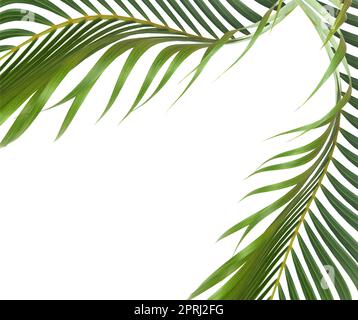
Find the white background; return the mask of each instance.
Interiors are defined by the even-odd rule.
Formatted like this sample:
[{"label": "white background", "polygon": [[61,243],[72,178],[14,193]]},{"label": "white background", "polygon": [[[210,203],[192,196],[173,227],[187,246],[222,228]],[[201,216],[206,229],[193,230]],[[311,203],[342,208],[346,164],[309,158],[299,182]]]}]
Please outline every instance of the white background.
[{"label": "white background", "polygon": [[[118,61],[107,71],[86,101],[70,129],[59,142],[52,142],[69,105],[45,112],[19,141],[0,151],[1,174],[0,193],[0,298],[94,299],[185,299],[212,272],[232,255],[237,237],[216,244],[218,236],[254,209],[265,197],[238,202],[253,187],[260,187],[262,179],[243,180],[261,163],[276,152],[292,146],[287,138],[270,141],[263,141],[272,135],[313,120],[333,106],[335,97],[333,82],[329,81],[303,109],[295,111],[309,95],[328,66],[328,59],[309,21],[299,9],[270,33],[263,36],[249,54],[232,70],[216,81],[217,76],[241,53],[242,45],[228,46],[216,56],[200,79],[182,100],[169,111],[169,107],[184,85],[177,85],[198,59],[193,59],[158,97],[118,126],[121,117],[132,100],[139,83],[152,60],[153,55],[147,55],[138,66],[112,112],[100,123],[94,124],[104,107],[123,60]],[[74,71],[52,100],[56,102],[80,80],[86,70],[96,61],[95,57]]]}]

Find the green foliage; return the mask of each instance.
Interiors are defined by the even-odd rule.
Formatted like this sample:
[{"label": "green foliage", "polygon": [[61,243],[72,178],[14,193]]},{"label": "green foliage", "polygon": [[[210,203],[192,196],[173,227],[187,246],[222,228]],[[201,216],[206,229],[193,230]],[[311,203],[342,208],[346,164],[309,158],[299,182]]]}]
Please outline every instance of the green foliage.
[{"label": "green foliage", "polygon": [[[93,67],[73,90],[53,107],[57,107],[71,101],[71,105],[59,129],[58,138],[67,131],[91,90],[108,68],[125,53],[129,53],[101,116],[105,116],[115,105],[134,68],[151,48],[161,45],[163,49],[155,56],[143,82],[139,86],[137,97],[130,107],[126,117],[157,95],[195,52],[201,52],[201,60],[189,76],[188,84],[184,92],[178,93],[179,99],[200,76],[212,57],[224,46],[232,43],[247,41],[247,47],[232,65],[233,67],[253,46],[263,33],[270,30],[288,16],[294,9],[300,8],[312,22],[330,59],[330,64],[308,100],[333,76],[336,84],[336,104],[318,120],[280,134],[303,134],[320,130],[320,135],[311,142],[294,149],[283,152],[269,159],[254,174],[287,170],[288,179],[255,189],[247,197],[286,189],[284,195],[223,233],[222,239],[244,229],[242,240],[260,223],[275,214],[274,220],[265,231],[244,248],[240,242],[237,253],[203,282],[190,298],[197,297],[215,286],[216,290],[211,299],[319,299],[330,300],[335,298],[351,299],[353,287],[358,287],[357,243],[355,239],[358,223],[357,173],[350,169],[348,163],[356,168],[358,161],[357,119],[358,99],[354,96],[358,86],[358,80],[351,76],[351,70],[357,70],[358,59],[350,49],[358,46],[356,31],[358,17],[349,11],[351,7],[358,8],[357,0],[333,1],[324,4],[315,0],[256,0],[252,7],[239,0],[184,0],[152,1],[60,0],[56,1],[28,0],[1,0],[0,5],[0,53],[0,124],[6,124],[14,113],[19,112],[1,143],[3,147],[16,140],[28,129],[47,106],[49,100],[58,87],[79,64],[100,51],[105,51]],[[43,25],[43,31],[37,35],[27,28],[7,28],[7,23],[14,23]],[[333,270],[334,278],[326,280],[326,266]],[[293,177],[289,177],[290,170],[303,168],[302,172]],[[9,42],[25,36],[24,41],[15,46]],[[62,21],[58,25],[50,20],[55,16]],[[23,5],[32,7],[23,11]],[[161,69],[165,73],[159,78]]]}]

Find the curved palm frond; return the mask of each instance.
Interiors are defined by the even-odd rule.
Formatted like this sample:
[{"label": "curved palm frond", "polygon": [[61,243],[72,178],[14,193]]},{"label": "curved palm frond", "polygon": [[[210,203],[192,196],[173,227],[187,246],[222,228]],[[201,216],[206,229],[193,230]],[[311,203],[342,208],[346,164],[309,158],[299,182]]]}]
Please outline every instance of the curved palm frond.
[{"label": "curved palm frond", "polygon": [[[331,61],[326,72],[309,98],[313,96],[329,78],[334,77],[337,91],[336,105],[319,120],[283,133],[300,135],[309,132],[319,132],[318,137],[310,143],[282,153],[268,160],[254,174],[306,167],[299,175],[255,190],[246,196],[252,197],[263,193],[289,189],[283,196],[261,210],[241,221],[225,233],[222,239],[244,229],[242,240],[259,224],[275,214],[275,219],[265,231],[243,249],[240,242],[238,252],[206,280],[193,294],[192,299],[219,284],[223,284],[210,298],[217,299],[331,299],[335,298],[348,299],[352,298],[352,285],[358,287],[357,242],[352,234],[357,231],[357,175],[354,171],[358,162],[356,131],[358,127],[357,117],[358,99],[354,97],[354,90],[358,90],[358,80],[351,76],[350,70],[357,69],[358,58],[347,49],[358,46],[358,36],[352,30],[358,26],[358,17],[348,11],[350,7],[358,8],[358,0],[330,1],[326,4],[313,0],[255,0],[249,5],[240,0],[166,0],[147,1],[115,0],[80,1],[68,0],[49,1],[35,0],[3,0],[0,4],[0,50],[3,54],[0,58],[0,124],[7,123],[15,112],[20,111],[0,145],[5,146],[17,139],[32,125],[58,87],[76,66],[101,50],[105,50],[94,66],[74,89],[54,106],[73,101],[59,131],[58,138],[66,132],[90,92],[107,68],[124,54],[128,54],[102,116],[113,107],[133,70],[145,53],[155,46],[165,46],[154,59],[133,103],[128,110],[126,117],[158,94],[185,62],[196,52],[202,52],[201,61],[191,73],[184,94],[200,75],[213,56],[225,45],[241,41],[247,41],[247,47],[234,64],[246,54],[262,34],[287,17],[296,7],[300,7],[314,24]],[[37,34],[25,27],[7,29],[7,23],[44,25],[44,30]],[[26,37],[23,43],[12,45],[19,37]],[[334,274],[334,278],[326,279],[326,269]],[[348,24],[351,31],[341,30]],[[154,80],[159,80],[159,84],[153,88]],[[160,70],[164,70],[164,75],[159,78]]]},{"label": "curved palm frond", "polygon": [[[40,113],[58,86],[77,65],[102,49],[108,49],[79,84],[55,106],[74,100],[66,116],[58,133],[58,138],[66,131],[89,93],[102,74],[112,63],[126,52],[130,53],[120,73],[112,94],[102,115],[106,114],[113,106],[133,69],[143,55],[150,49],[161,44],[166,47],[156,56],[138,95],[127,114],[128,115],[159,92],[183,63],[195,52],[203,51],[201,62],[193,72],[186,91],[198,77],[212,56],[225,44],[229,42],[249,39],[253,37],[248,29],[257,27],[263,17],[239,1],[228,1],[232,8],[238,12],[243,19],[250,21],[251,25],[246,28],[220,1],[212,0],[210,8],[203,0],[195,0],[195,7],[191,1],[156,1],[156,6],[150,1],[116,1],[116,8],[111,1],[57,1],[58,5],[51,1],[26,0],[21,1],[5,0],[0,3],[0,8],[4,7],[0,14],[0,22],[6,26],[7,22],[19,21],[24,22],[29,21],[49,26],[42,32],[36,35],[26,28],[5,29],[0,32],[0,40],[11,40],[18,37],[30,37],[25,42],[13,47],[6,43],[1,46],[1,50],[6,52],[0,59],[0,90],[2,98],[0,104],[0,124],[4,123],[27,101],[20,114],[0,144],[4,146],[12,142],[24,133]],[[147,100],[143,100],[155,79],[170,59],[171,62],[158,86]],[[40,9],[58,16],[62,22],[55,24],[45,17],[35,12]],[[12,7],[12,5],[28,4],[33,7],[32,11]],[[275,1],[259,1],[265,10]],[[64,10],[63,5],[77,14],[73,17]],[[158,22],[150,20],[149,15],[153,16]],[[238,33],[242,34],[237,38],[233,38]],[[270,22],[271,15],[265,22]]]},{"label": "curved palm frond", "polygon": [[[350,75],[350,68],[357,69],[357,58],[347,52],[347,43],[353,47],[357,47],[357,35],[340,29],[343,17],[351,27],[357,27],[358,17],[347,12],[352,2],[344,1],[339,10],[331,6],[311,0],[297,2],[314,24],[327,50],[331,63],[322,80],[313,93],[317,92],[323,83],[331,76],[335,77],[337,92],[337,101],[333,109],[318,121],[289,131],[283,134],[298,133],[302,134],[326,127],[325,131],[315,140],[301,147],[280,154],[270,159],[253,174],[298,168],[305,165],[310,164],[309,168],[293,178],[254,190],[248,196],[290,188],[282,197],[258,212],[241,221],[222,236],[224,238],[241,230],[245,230],[243,238],[262,221],[273,214],[278,212],[277,216],[267,229],[255,240],[241,250],[215,272],[193,293],[192,298],[196,297],[229,277],[227,281],[212,295],[211,299],[310,299],[352,299],[352,293],[356,294],[358,286],[357,244],[356,237],[358,217],[357,212],[358,206],[357,187],[358,175],[354,171],[357,166],[357,135],[358,123],[356,115],[358,99],[351,95],[353,91],[358,89],[357,80]],[[268,163],[286,158],[290,160],[270,165]],[[328,13],[333,13],[334,19],[327,17]],[[340,73],[339,66],[343,66],[344,72]],[[294,270],[296,277],[291,276]],[[353,172],[349,167],[353,165]]]}]

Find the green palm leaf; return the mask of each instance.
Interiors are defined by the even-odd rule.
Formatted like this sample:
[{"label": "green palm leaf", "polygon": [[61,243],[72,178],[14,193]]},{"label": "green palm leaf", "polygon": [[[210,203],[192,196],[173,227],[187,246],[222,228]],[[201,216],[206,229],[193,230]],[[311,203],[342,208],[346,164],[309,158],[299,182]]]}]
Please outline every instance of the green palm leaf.
[{"label": "green palm leaf", "polygon": [[[355,131],[342,128],[342,114],[350,125],[357,128],[356,116],[343,110],[350,103],[356,108],[356,99],[351,94],[356,82],[349,75],[348,63],[351,67],[356,67],[354,56],[350,55],[346,61],[342,54],[347,57],[346,49],[342,47],[347,33],[342,31],[339,44],[333,38],[326,47],[332,62],[322,81],[315,90],[315,93],[331,75],[335,76],[337,87],[337,105],[322,120],[284,133],[304,132],[311,131],[325,125],[329,133],[302,147],[283,153],[268,160],[265,164],[277,159],[292,156],[300,156],[293,160],[260,168],[256,173],[291,169],[307,163],[313,162],[311,169],[294,178],[254,190],[248,196],[277,190],[286,187],[293,187],[287,194],[262,210],[243,220],[224,234],[223,238],[245,228],[244,237],[262,220],[279,210],[279,215],[259,239],[264,239],[236,270],[230,273],[229,280],[211,297],[215,299],[260,299],[264,298],[295,299],[316,299],[317,294],[323,299],[334,299],[329,287],[321,287],[326,265],[333,270],[335,278],[333,288],[341,299],[351,299],[352,293],[349,284],[350,280],[357,289],[357,277],[358,273],[357,258],[355,250],[357,242],[344,224],[335,219],[318,199],[319,191],[322,190],[333,210],[356,229],[357,219],[357,188],[357,175],[334,157],[340,150],[340,156],[357,167],[357,152],[342,145],[340,132],[352,147],[357,147]],[[300,6],[318,27],[321,20],[320,15],[325,8],[315,1],[308,1],[310,6],[301,1]],[[313,214],[314,202],[322,215],[327,227]],[[323,42],[329,35],[329,29],[317,27]],[[340,174],[339,178],[334,177],[330,172],[333,163]],[[357,36],[350,33],[348,43],[355,45]],[[343,63],[346,73],[340,74],[337,67]],[[344,82],[348,83],[347,93],[341,94]],[[322,184],[328,180],[332,187],[330,191]],[[295,270],[296,277],[291,276],[288,265]],[[316,261],[309,251],[313,249],[318,257]],[[350,15],[349,23],[356,21],[356,16]],[[298,258],[295,249],[303,255],[304,260]],[[304,241],[301,235],[306,231],[308,236]],[[307,220],[311,218],[314,226],[310,227]],[[275,280],[275,285],[271,286],[269,279]],[[351,278],[348,282],[342,273]],[[278,263],[280,271],[274,272]],[[301,297],[298,287],[302,289],[303,295]],[[335,256],[336,262],[331,259],[331,255]],[[337,193],[342,200],[332,194]],[[211,282],[213,287],[219,282]],[[289,290],[285,294],[285,286]],[[322,242],[328,249],[323,247]],[[286,278],[282,277],[285,272]]]}]

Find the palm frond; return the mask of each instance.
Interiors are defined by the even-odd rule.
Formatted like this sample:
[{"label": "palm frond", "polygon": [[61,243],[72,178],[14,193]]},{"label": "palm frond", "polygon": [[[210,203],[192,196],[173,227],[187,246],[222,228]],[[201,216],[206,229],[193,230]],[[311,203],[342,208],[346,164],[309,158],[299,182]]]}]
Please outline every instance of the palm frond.
[{"label": "palm frond", "polygon": [[[254,45],[261,35],[283,20],[297,7],[303,10],[315,26],[330,59],[330,64],[308,100],[333,76],[335,80],[337,93],[336,104],[318,120],[285,132],[280,135],[320,132],[317,138],[306,144],[279,154],[269,159],[254,174],[304,168],[298,175],[255,189],[245,197],[249,197],[280,190],[285,192],[283,196],[237,224],[223,234],[222,239],[244,230],[237,253],[216,271],[192,294],[193,298],[220,284],[212,299],[335,299],[352,299],[352,288],[358,286],[357,242],[352,234],[357,231],[357,182],[358,144],[356,132],[358,125],[357,113],[358,101],[354,96],[358,87],[358,80],[351,75],[351,70],[357,70],[358,59],[350,49],[358,46],[357,28],[358,20],[349,7],[358,8],[358,0],[331,1],[327,4],[312,0],[257,0],[252,2],[237,0],[181,0],[155,1],[107,0],[87,1],[62,0],[54,1],[30,0],[3,0],[0,4],[0,53],[0,125],[9,122],[12,115],[19,113],[0,144],[4,147],[16,140],[27,130],[46,107],[57,107],[71,101],[71,106],[59,129],[58,138],[66,132],[94,86],[109,67],[124,54],[129,53],[118,75],[117,81],[100,117],[106,115],[115,105],[134,68],[150,49],[162,45],[162,49],[153,59],[135,99],[129,108],[126,117],[157,95],[194,53],[201,52],[201,60],[190,74],[185,91],[178,94],[179,98],[187,91],[202,73],[212,57],[225,45],[245,41],[248,45],[232,66],[236,64]],[[78,65],[101,50],[105,51],[77,86],[66,96],[53,106],[48,106],[48,102],[58,87]],[[259,224],[275,214],[273,221],[266,230],[244,248],[241,241]],[[44,28],[40,33],[34,33],[30,27],[35,24]],[[8,28],[7,23],[19,23],[19,28]],[[327,280],[327,269],[335,276]],[[154,87],[155,79],[159,84]],[[349,31],[344,28],[349,24]]]},{"label": "palm frond", "polygon": [[[210,1],[211,8],[203,1],[195,1],[196,7],[189,1],[156,1],[156,7],[150,1],[116,1],[116,8],[108,1],[83,1],[79,3],[71,0],[54,2],[50,1],[27,0],[21,1],[7,0],[1,2],[0,7],[5,7],[0,16],[2,24],[15,21],[36,22],[50,27],[37,34],[27,29],[5,29],[0,32],[0,40],[11,40],[18,37],[31,37],[17,46],[1,45],[1,51],[7,51],[1,58],[0,75],[1,109],[0,124],[4,123],[21,107],[21,112],[2,141],[1,146],[9,144],[22,135],[39,115],[56,89],[76,66],[100,50],[107,48],[107,50],[85,77],[57,106],[73,99],[72,105],[65,118],[58,133],[58,138],[65,133],[92,88],[104,72],[112,63],[126,52],[130,54],[119,75],[111,97],[102,115],[106,114],[114,104],[134,67],[145,53],[155,46],[164,45],[165,47],[155,58],[135,101],[129,111],[127,116],[142,104],[145,95],[161,69],[165,67],[166,62],[173,59],[160,83],[150,98],[157,94],[184,62],[194,53],[198,51],[203,52],[201,62],[194,71],[186,91],[199,76],[213,55],[225,44],[229,42],[250,39],[251,34],[235,16],[219,1]],[[227,1],[229,5],[252,24],[248,28],[256,28],[261,16],[240,1]],[[47,11],[65,21],[55,24],[45,17],[36,13],[39,9]],[[7,7],[22,4],[32,5],[33,11]],[[275,1],[260,1],[263,9],[273,4]],[[72,17],[65,8],[70,9],[80,15]],[[159,22],[153,22],[148,17],[151,13]],[[225,24],[237,28],[228,30]],[[282,17],[291,11],[286,10]],[[242,34],[237,38],[233,38],[237,34]]]},{"label": "palm frond", "polygon": [[[313,299],[352,299],[352,293],[356,294],[358,286],[357,244],[356,237],[351,235],[357,230],[357,187],[358,175],[348,168],[350,163],[357,167],[357,144],[356,131],[358,124],[355,114],[357,110],[357,99],[352,96],[353,91],[358,89],[357,80],[350,75],[350,68],[357,69],[356,57],[348,53],[346,43],[356,47],[357,34],[341,30],[342,14],[346,14],[351,1],[344,1],[339,10],[312,0],[299,1],[300,6],[314,24],[323,42],[331,61],[326,73],[311,96],[318,91],[324,82],[333,75],[335,78],[337,90],[337,103],[324,117],[313,123],[286,132],[283,134],[304,133],[326,127],[325,131],[317,139],[306,145],[280,154],[268,160],[255,174],[297,168],[311,163],[310,167],[294,178],[254,190],[248,196],[290,188],[286,194],[265,208],[243,220],[226,232],[221,239],[245,229],[244,237],[263,220],[278,211],[278,215],[264,233],[245,248],[240,250],[235,256],[208,278],[193,294],[193,298],[229,278],[210,298],[215,299]],[[357,27],[357,17],[348,12],[347,24]],[[266,165],[275,160],[288,157],[296,157],[288,161],[272,165]],[[328,13],[333,13],[332,19],[324,20]],[[330,272],[331,276],[326,284],[326,271]],[[343,110],[349,108],[348,104],[354,107],[350,112]],[[352,146],[343,146],[342,139]],[[339,66],[343,66],[344,72],[339,71]],[[330,35],[336,35],[338,42]],[[292,270],[296,276],[292,277]]]}]

